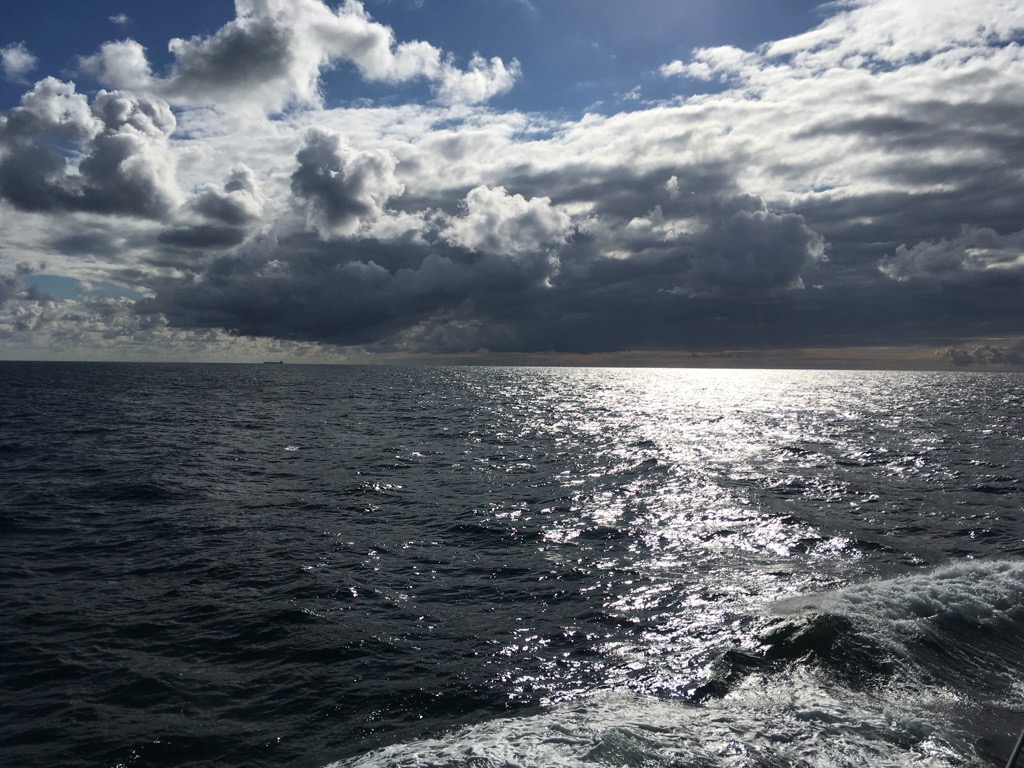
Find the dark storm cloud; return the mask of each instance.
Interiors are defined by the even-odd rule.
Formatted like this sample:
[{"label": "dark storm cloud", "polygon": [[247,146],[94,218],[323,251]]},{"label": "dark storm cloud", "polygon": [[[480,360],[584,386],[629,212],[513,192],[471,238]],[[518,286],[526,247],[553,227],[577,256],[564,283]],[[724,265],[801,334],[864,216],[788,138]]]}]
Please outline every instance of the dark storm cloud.
[{"label": "dark storm cloud", "polygon": [[246,236],[246,230],[231,227],[208,225],[174,228],[160,233],[157,238],[158,242],[165,244],[197,249],[222,248],[233,246],[243,242]]},{"label": "dark storm cloud", "polygon": [[33,283],[26,288],[22,296],[24,300],[41,304],[49,304],[56,301],[54,297],[39,287],[38,284]]},{"label": "dark storm cloud", "polygon": [[[1004,241],[1003,265],[1011,263],[1014,243],[1021,243],[1022,218],[1018,201],[1021,190],[1019,175],[1013,170],[1024,158],[1016,159],[1014,155],[1000,155],[988,164],[964,164],[953,172],[929,166],[910,173],[901,170],[902,176],[917,175],[923,190],[912,193],[898,188],[805,200],[795,208],[815,231],[825,234],[829,243],[828,254],[832,279],[879,280],[891,279],[946,280],[971,269],[977,269],[990,262],[978,256],[987,250],[995,258],[998,247],[983,244],[982,230]],[[976,243],[964,238],[964,232],[973,232]],[[974,248],[975,258],[967,253]]]},{"label": "dark storm cloud", "polygon": [[[568,218],[543,198],[526,199],[501,189],[481,188],[468,195],[464,211],[428,243],[374,244],[370,241],[294,238],[214,260],[197,278],[158,281],[156,297],[139,305],[146,312],[161,312],[175,326],[229,328],[239,333],[342,344],[363,344],[382,349],[409,348],[466,352],[485,347],[496,351],[597,350],[687,342],[700,347],[729,335],[714,329],[713,315],[728,304],[738,327],[771,292],[793,293],[802,273],[821,258],[822,241],[797,215],[772,213],[758,197],[740,196],[703,202],[710,216],[700,233],[665,239],[658,217],[632,227],[628,240],[630,258],[610,258],[601,251],[602,242],[581,231],[568,232]],[[317,137],[306,145],[319,150],[299,158],[300,168],[320,168],[337,158],[333,142]]]},{"label": "dark storm cloud", "polygon": [[716,291],[740,288],[751,290],[795,287],[799,282],[802,271],[824,255],[824,240],[821,235],[808,228],[802,216],[791,213],[780,214],[769,211],[761,199],[751,196],[739,196],[730,201],[730,206],[720,213],[695,245],[696,254],[690,267],[693,288]]},{"label": "dark storm cloud", "polygon": [[1016,366],[1024,364],[1024,344],[1019,343],[1008,347],[988,344],[970,348],[948,347],[940,351],[941,355],[958,366],[964,366],[981,365],[985,366],[998,365],[1011,365]]},{"label": "dark storm cloud", "polygon": [[138,230],[125,226],[124,221],[118,218],[111,220],[103,218],[94,218],[86,221],[75,221],[72,227],[54,227],[54,232],[42,242],[46,250],[53,253],[93,261],[102,259],[105,263],[121,265],[132,261],[132,252],[136,249],[148,249],[153,243],[153,230],[146,226]]},{"label": "dark storm cloud", "polygon": [[[23,104],[0,117],[0,195],[19,209],[31,211],[81,211],[162,219],[176,203],[178,194],[167,139],[175,126],[175,119],[166,104],[150,98],[100,91],[91,105],[69,85],[48,77],[23,99]],[[82,156],[80,162],[73,164],[74,156]]]},{"label": "dark storm cloud", "polygon": [[379,245],[370,253],[364,253],[358,243],[328,242],[306,238],[215,260],[202,272],[201,279],[157,281],[157,297],[140,305],[142,311],[163,313],[173,323],[186,327],[224,327],[241,333],[344,344],[369,343],[385,339],[435,315],[453,312],[468,301],[517,301],[517,296],[544,280],[550,267],[545,259],[513,258],[491,254],[473,254],[456,247],[443,247],[443,253],[421,251],[415,266],[381,266],[408,262],[408,245],[386,247]]},{"label": "dark storm cloud", "polygon": [[19,282],[17,277],[0,274],[0,308],[9,300],[15,296],[19,286]]}]

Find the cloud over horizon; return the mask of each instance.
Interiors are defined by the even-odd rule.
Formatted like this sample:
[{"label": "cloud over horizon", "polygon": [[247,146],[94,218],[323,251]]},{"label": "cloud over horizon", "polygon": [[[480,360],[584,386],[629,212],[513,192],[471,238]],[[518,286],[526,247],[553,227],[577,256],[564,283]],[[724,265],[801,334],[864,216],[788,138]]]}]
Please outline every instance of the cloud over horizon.
[{"label": "cloud over horizon", "polygon": [[[924,17],[911,0],[866,0],[821,6],[818,26],[754,48],[707,45],[638,75],[679,87],[677,95],[572,117],[487,105],[531,75],[527,59],[476,53],[460,60],[428,41],[404,39],[355,0],[332,6],[316,0],[236,0],[234,19],[209,33],[169,40],[169,64],[160,72],[135,39],[108,42],[80,59],[80,78],[42,77],[0,119],[0,315],[0,344],[66,348],[73,338],[101,349],[130,337],[170,349],[227,349],[235,342],[387,352],[586,352],[927,342],[1024,332],[1024,220],[1021,216],[1024,88],[1024,0],[1005,0],[983,5],[944,0]],[[46,304],[24,286],[28,272],[119,284],[126,296],[99,300],[59,297]],[[331,102],[325,80],[337,73],[404,96]],[[101,328],[107,322],[112,334],[75,335],[75,327]],[[418,83],[429,91],[425,99],[401,88]]]}]

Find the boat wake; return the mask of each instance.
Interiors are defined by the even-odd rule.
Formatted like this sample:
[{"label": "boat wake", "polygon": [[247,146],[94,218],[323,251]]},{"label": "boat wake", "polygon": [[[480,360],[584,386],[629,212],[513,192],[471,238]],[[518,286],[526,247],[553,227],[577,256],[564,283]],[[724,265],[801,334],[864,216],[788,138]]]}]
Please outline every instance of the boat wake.
[{"label": "boat wake", "polygon": [[765,605],[762,615],[749,617],[747,641],[741,647],[725,649],[693,684],[689,701],[606,691],[526,717],[502,718],[456,730],[436,738],[393,745],[347,762],[333,764],[334,768],[542,766],[695,766],[967,766],[1002,764],[1011,749],[1019,726],[1024,660],[1017,651],[1024,640],[1024,564],[1015,562],[973,562],[797,597]]}]

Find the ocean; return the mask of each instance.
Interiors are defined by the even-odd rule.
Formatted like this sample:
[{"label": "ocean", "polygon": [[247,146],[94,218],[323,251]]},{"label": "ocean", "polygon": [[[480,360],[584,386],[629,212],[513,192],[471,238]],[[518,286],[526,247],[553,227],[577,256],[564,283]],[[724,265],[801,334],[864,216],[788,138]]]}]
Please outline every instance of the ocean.
[{"label": "ocean", "polygon": [[596,766],[1003,766],[1024,723],[1024,490],[1019,462],[1024,438],[1024,376],[1007,373],[956,373],[49,363],[0,363],[0,762],[5,766],[303,766],[318,768]]}]

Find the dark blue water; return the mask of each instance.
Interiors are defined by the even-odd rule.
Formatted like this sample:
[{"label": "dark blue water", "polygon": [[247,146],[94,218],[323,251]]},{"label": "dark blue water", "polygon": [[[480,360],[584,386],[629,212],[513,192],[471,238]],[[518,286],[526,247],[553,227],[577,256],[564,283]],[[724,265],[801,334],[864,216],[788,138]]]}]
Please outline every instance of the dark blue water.
[{"label": "dark blue water", "polygon": [[0,363],[0,578],[4,616],[0,642],[0,763],[6,766],[720,766],[1002,765],[1024,720],[1024,495],[1019,462],[1024,434],[1024,376],[1009,374],[332,367]]}]

